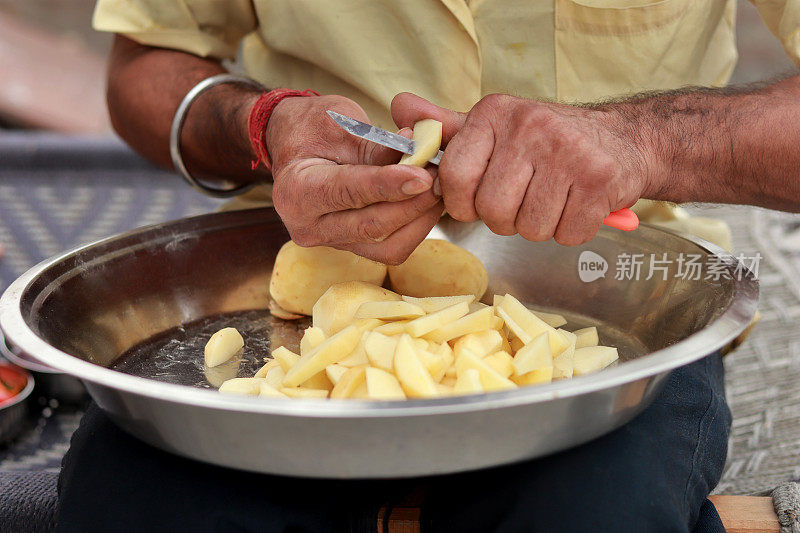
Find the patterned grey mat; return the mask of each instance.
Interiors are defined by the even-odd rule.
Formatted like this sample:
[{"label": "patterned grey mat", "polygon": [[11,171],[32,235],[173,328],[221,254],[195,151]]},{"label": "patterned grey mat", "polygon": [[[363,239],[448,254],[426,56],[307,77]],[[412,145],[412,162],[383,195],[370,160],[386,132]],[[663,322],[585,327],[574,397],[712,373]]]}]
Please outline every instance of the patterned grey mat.
[{"label": "patterned grey mat", "polygon": [[[194,193],[174,175],[152,169],[112,140],[67,139],[40,135],[0,135],[0,241],[6,248],[6,255],[0,262],[0,290],[32,264],[74,245],[139,226],[213,210],[218,203]],[[784,480],[800,478],[800,328],[794,327],[800,318],[800,216],[742,207],[699,208],[705,215],[723,218],[732,225],[736,250],[750,257],[759,250],[764,257],[760,264],[762,321],[745,345],[726,358],[728,395],[735,414],[727,470],[717,492],[744,494],[768,491]],[[37,399],[28,428],[11,446],[0,450],[0,470],[57,470],[71,434],[80,419],[81,408],[59,406],[47,398]]]}]

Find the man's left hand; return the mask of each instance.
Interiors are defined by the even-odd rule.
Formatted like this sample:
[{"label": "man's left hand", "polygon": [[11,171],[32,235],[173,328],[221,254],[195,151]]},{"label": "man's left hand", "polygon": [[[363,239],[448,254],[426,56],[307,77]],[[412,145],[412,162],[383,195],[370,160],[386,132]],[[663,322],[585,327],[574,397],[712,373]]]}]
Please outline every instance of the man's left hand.
[{"label": "man's left hand", "polygon": [[414,94],[400,93],[392,101],[392,116],[399,127],[409,127],[423,118],[433,118],[443,123],[443,144],[447,145],[437,173],[446,209],[453,218],[462,221],[482,220],[494,232],[501,235],[519,234],[531,241],[554,239],[562,245],[577,245],[592,239],[610,212],[633,205],[636,200],[655,189],[648,178],[643,148],[632,141],[627,133],[630,129],[622,117],[603,109],[555,104],[496,94],[485,97],[466,114],[441,108]]}]

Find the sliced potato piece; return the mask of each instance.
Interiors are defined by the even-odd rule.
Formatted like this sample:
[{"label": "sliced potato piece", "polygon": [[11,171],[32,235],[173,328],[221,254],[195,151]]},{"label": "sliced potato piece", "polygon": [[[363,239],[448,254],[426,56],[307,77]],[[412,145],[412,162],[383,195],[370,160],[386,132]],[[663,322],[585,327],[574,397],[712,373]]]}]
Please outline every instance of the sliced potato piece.
[{"label": "sliced potato piece", "polygon": [[[386,266],[359,256],[350,252],[327,247],[301,247],[290,241],[282,246],[276,257],[270,281],[270,295],[280,307],[289,312],[310,315],[316,302],[332,285],[350,281],[361,281],[377,286],[381,286],[386,275]],[[332,334],[327,328],[323,328],[328,336]]]},{"label": "sliced potato piece", "polygon": [[288,396],[284,394],[277,389],[270,385],[265,382],[260,384],[259,392],[258,396],[263,397],[269,397],[288,398]]},{"label": "sliced potato piece", "polygon": [[372,318],[360,318],[355,320],[352,324],[358,328],[361,332],[370,331],[379,326],[383,325],[385,322],[381,320]]},{"label": "sliced potato piece", "polygon": [[369,365],[369,360],[366,353],[365,347],[366,339],[369,335],[370,331],[364,331],[356,347],[345,359],[341,360],[338,364],[348,367],[353,367],[363,365]]},{"label": "sliced potato piece", "polygon": [[330,394],[330,398],[347,398],[353,396],[354,392],[365,383],[366,376],[365,371],[368,366],[364,365],[362,366],[354,367],[347,370],[341,377],[338,382],[334,387]]},{"label": "sliced potato piece", "polygon": [[509,343],[512,349],[512,352],[515,354],[521,350],[525,345],[521,339],[517,337],[514,337],[509,340]]},{"label": "sliced potato piece", "polygon": [[576,338],[576,349],[587,347],[597,346],[599,343],[599,337],[596,327],[592,326],[574,331]]},{"label": "sliced potato piece", "polygon": [[[436,397],[438,393],[435,382],[418,357],[415,350],[410,335],[403,334],[397,344],[394,360],[394,371],[403,389],[407,396],[414,398]],[[462,304],[466,307],[467,304]]]},{"label": "sliced potato piece", "polygon": [[579,376],[596,372],[605,368],[618,359],[618,352],[617,348],[605,346],[591,346],[579,348],[574,351],[573,361],[574,375]]},{"label": "sliced potato piece", "polygon": [[339,363],[335,363],[337,364],[328,365],[325,370],[327,376],[330,382],[334,384],[334,387],[338,383],[343,374],[349,370],[349,367],[343,365]]},{"label": "sliced potato piece", "polygon": [[571,344],[558,355],[553,358],[553,379],[567,379],[572,378],[574,370],[574,362],[573,362],[575,350],[575,344]]},{"label": "sliced potato piece", "polygon": [[[524,345],[532,341],[533,337],[520,325],[501,307],[496,307],[495,311],[503,320],[505,325],[513,336],[509,340],[512,346],[516,350],[519,346]],[[516,346],[514,341],[517,341]]]},{"label": "sliced potato piece", "polygon": [[494,329],[500,331],[504,329],[504,324],[505,326],[503,319],[499,316],[495,314],[492,317],[492,329]]},{"label": "sliced potato piece", "polygon": [[385,371],[378,368],[367,368],[365,372],[368,397],[372,399],[385,400],[398,400],[407,399],[399,382],[395,376]]},{"label": "sliced potato piece", "polygon": [[311,326],[305,330],[300,342],[300,351],[301,355],[306,353],[316,347],[324,341],[326,337],[323,330],[319,327]]},{"label": "sliced potato piece", "polygon": [[283,346],[280,346],[272,351],[272,357],[279,365],[286,373],[301,357]]},{"label": "sliced potato piece", "polygon": [[405,325],[412,321],[410,320],[401,320],[389,322],[376,327],[373,330],[371,330],[388,336],[399,335],[405,332]]},{"label": "sliced potato piece", "polygon": [[553,357],[550,348],[547,332],[543,332],[534,340],[517,351],[513,359],[514,373],[518,377],[540,368],[553,366]]},{"label": "sliced potato piece", "polygon": [[[492,307],[486,307],[466,315],[461,318],[427,333],[424,337],[428,340],[440,343],[449,341],[458,337],[485,330],[491,330],[494,311]],[[498,333],[498,339],[501,339]]]},{"label": "sliced potato piece", "polygon": [[421,167],[425,167],[430,159],[437,155],[441,145],[442,135],[442,123],[433,119],[424,119],[415,123],[413,127],[412,139],[414,142],[414,150],[413,154],[404,154],[400,160],[399,164]]},{"label": "sliced potato piece", "polygon": [[471,368],[464,370],[457,379],[453,387],[454,394],[476,394],[483,393],[484,391],[478,370]]},{"label": "sliced potato piece", "polygon": [[358,281],[332,284],[313,305],[313,325],[321,329],[327,338],[331,336],[352,323],[356,312],[360,305],[369,301],[384,301],[399,300],[400,296],[377,285]]},{"label": "sliced potato piece", "polygon": [[498,351],[490,355],[484,357],[484,361],[491,367],[504,377],[508,378],[513,374],[515,369],[512,363],[513,359],[509,353],[502,351]]},{"label": "sliced potato piece", "polygon": [[420,298],[404,295],[402,297],[403,300],[418,306],[423,309],[427,313],[432,313],[465,301],[470,304],[475,300],[475,295],[444,296],[424,297]]},{"label": "sliced potato piece", "polygon": [[274,388],[279,389],[282,387],[282,383],[285,376],[285,373],[280,366],[276,365],[269,369],[264,377],[265,382]]},{"label": "sliced potato piece", "polygon": [[499,350],[502,346],[502,337],[496,330],[489,329],[465,335],[461,337],[454,343],[453,350],[456,360],[464,349],[468,349],[480,357],[484,357]]},{"label": "sliced potato piece", "polygon": [[420,307],[405,301],[399,301],[377,302],[366,302],[361,305],[356,312],[355,318],[370,318],[386,320],[396,320],[416,318],[425,315],[425,311]]},{"label": "sliced potato piece", "polygon": [[301,384],[300,388],[318,389],[321,390],[331,391],[334,385],[328,378],[326,370],[322,370],[324,371],[319,372]]},{"label": "sliced potato piece", "polygon": [[527,373],[519,376],[512,376],[510,379],[518,385],[522,386],[540,384],[551,383],[553,376],[553,366],[545,366],[547,367],[542,367]]},{"label": "sliced potato piece", "polygon": [[562,328],[557,328],[557,330],[564,338],[569,344],[576,344],[577,340],[577,335],[574,333],[569,331]]},{"label": "sliced potato piece", "polygon": [[561,326],[567,324],[567,320],[563,316],[558,314],[535,310],[537,311],[532,311],[536,316],[549,325],[555,328],[559,328]]},{"label": "sliced potato piece", "polygon": [[430,314],[412,320],[405,325],[406,332],[415,337],[420,337],[434,330],[442,327],[468,314],[469,306],[467,302],[461,302],[452,306]]},{"label": "sliced potato piece", "polygon": [[486,392],[493,391],[517,388],[517,385],[500,374],[477,355],[468,349],[464,349],[460,355],[456,358],[456,364],[457,372],[459,377],[466,371],[470,369],[478,370],[482,387]]},{"label": "sliced potato piece", "polygon": [[273,358],[269,360],[258,370],[254,376],[258,378],[264,378],[267,374],[270,369],[277,366],[281,366],[279,361]]},{"label": "sliced potato piece", "polygon": [[417,351],[429,351],[429,342],[423,338],[412,338],[412,342],[414,346]]},{"label": "sliced potato piece", "polygon": [[349,398],[356,399],[368,399],[368,389],[365,381],[358,386],[353,392]]},{"label": "sliced potato piece", "polygon": [[[508,317],[526,332],[529,336],[531,340],[543,332],[548,332],[551,349],[554,354],[561,353],[569,344],[566,338],[554,328],[542,320],[515,298],[507,293],[503,298],[500,308],[507,313]],[[501,315],[509,327],[511,327],[506,316]],[[525,344],[529,342],[515,331]]]},{"label": "sliced potato piece", "polygon": [[228,361],[242,349],[244,345],[244,341],[240,333],[234,328],[230,327],[226,327],[214,333],[206,344],[204,351],[204,359],[206,367],[214,367]]},{"label": "sliced potato piece", "polygon": [[418,357],[435,382],[439,383],[444,376],[450,362],[442,355],[433,353],[427,350],[418,350],[416,352]]},{"label": "sliced potato piece", "polygon": [[241,378],[233,378],[225,381],[219,388],[219,392],[227,394],[250,395],[255,396],[259,394],[261,384],[266,381],[262,378],[254,378],[243,377]]},{"label": "sliced potato piece", "polygon": [[296,387],[316,374],[323,371],[329,365],[345,359],[355,348],[360,340],[361,334],[355,326],[348,326],[326,340],[316,348],[301,357],[287,372],[283,382],[284,387]]},{"label": "sliced potato piece", "polygon": [[453,386],[446,385],[441,383],[436,383],[437,393],[439,397],[443,397],[455,395],[454,394]]},{"label": "sliced potato piece", "polygon": [[415,297],[448,296],[471,294],[480,299],[488,285],[488,274],[480,260],[465,249],[444,240],[426,239],[416,249],[403,264],[388,267],[392,288],[399,293]]},{"label": "sliced potato piece", "polygon": [[279,390],[280,392],[287,396],[292,398],[323,399],[328,397],[329,391],[325,390],[300,387],[284,387]]},{"label": "sliced potato piece", "polygon": [[393,364],[398,338],[386,336],[374,331],[368,333],[365,344],[365,350],[368,358],[372,366],[391,372],[393,369]]},{"label": "sliced potato piece", "polygon": [[445,376],[440,383],[442,385],[450,387],[454,387],[457,382],[457,379],[454,372],[452,376]]}]

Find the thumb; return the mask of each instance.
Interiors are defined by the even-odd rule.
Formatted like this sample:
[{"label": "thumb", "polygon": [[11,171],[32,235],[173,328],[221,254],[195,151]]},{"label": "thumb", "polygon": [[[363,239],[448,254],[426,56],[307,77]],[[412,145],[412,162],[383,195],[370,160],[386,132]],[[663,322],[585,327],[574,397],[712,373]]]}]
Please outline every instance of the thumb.
[{"label": "thumb", "polygon": [[466,119],[466,114],[453,111],[436,105],[421,97],[411,93],[404,92],[396,95],[393,99],[391,105],[391,115],[397,126],[401,128],[412,127],[415,122],[430,118],[442,122],[443,126],[442,144],[446,145],[449,141],[463,126]]}]

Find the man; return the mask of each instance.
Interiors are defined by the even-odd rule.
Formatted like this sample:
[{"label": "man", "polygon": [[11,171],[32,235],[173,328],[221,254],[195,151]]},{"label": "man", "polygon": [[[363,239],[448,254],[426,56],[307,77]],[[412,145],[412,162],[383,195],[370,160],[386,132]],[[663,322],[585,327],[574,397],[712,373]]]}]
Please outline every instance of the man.
[{"label": "man", "polygon": [[[625,0],[345,0],[165,1],[99,0],[94,26],[117,34],[109,66],[108,106],[116,129],[135,149],[154,161],[169,166],[168,132],[179,101],[200,81],[225,70],[220,61],[237,57],[248,75],[270,88],[314,89],[325,96],[284,98],[275,106],[261,135],[273,170],[250,167],[258,152],[249,139],[248,120],[262,92],[234,84],[215,87],[196,100],[188,113],[180,148],[191,172],[207,179],[271,183],[273,204],[298,244],[334,246],[388,263],[400,263],[425,236],[445,209],[459,221],[482,219],[495,233],[572,245],[590,240],[609,211],[632,205],[638,199],[749,203],[788,210],[800,207],[798,129],[800,78],[794,77],[753,90],[691,89],[629,97],[632,93],[694,85],[723,87],[735,65],[734,0],[640,2]],[[162,528],[338,531],[372,523],[378,508],[416,485],[424,485],[423,527],[435,531],[543,530],[642,531],[720,531],[721,523],[705,497],[720,479],[731,416],[725,403],[720,358],[715,355],[674,372],[664,392],[648,410],[622,429],[589,444],[542,460],[482,472],[404,482],[308,481],[245,474],[201,466],[154,451],[117,432],[101,414],[93,410],[76,435],[62,474],[60,525],[64,530],[118,526]],[[386,127],[408,127],[423,117],[443,121],[446,152],[437,170],[396,166],[397,154],[346,135],[326,117],[327,108]],[[765,20],[795,61],[800,59],[800,4],[795,0],[757,3]],[[89,512],[85,491],[101,483],[107,488]],[[129,486],[152,488],[121,501],[118,496]]]}]

